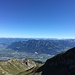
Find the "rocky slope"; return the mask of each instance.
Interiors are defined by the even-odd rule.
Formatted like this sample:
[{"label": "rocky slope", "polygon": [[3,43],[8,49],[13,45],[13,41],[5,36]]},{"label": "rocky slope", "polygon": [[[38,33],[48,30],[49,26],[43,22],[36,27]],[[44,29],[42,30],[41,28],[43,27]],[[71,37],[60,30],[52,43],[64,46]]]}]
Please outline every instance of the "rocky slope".
[{"label": "rocky slope", "polygon": [[36,63],[30,59],[22,59],[24,60],[17,59],[11,58],[13,59],[10,59],[6,61],[0,61],[0,75],[15,75],[19,73],[30,69],[36,66]]}]

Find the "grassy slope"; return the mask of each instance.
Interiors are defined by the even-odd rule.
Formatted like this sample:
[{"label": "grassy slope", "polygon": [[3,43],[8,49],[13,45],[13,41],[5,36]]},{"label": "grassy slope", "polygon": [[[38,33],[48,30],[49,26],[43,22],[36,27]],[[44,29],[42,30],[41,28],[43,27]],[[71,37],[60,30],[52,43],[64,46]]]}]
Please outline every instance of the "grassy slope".
[{"label": "grassy slope", "polygon": [[15,75],[19,73],[28,69],[26,65],[20,60],[16,59],[12,59],[6,62],[2,61],[0,61],[0,75]]},{"label": "grassy slope", "polygon": [[42,66],[42,64],[38,64],[37,66],[28,70],[21,72],[18,74],[16,75],[33,75],[40,66]]}]

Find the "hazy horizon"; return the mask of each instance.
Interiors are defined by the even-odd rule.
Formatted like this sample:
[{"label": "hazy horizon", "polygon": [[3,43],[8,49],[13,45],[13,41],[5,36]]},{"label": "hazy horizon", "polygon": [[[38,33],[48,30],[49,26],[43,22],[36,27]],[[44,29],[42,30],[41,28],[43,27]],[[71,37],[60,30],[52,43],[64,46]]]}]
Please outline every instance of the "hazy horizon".
[{"label": "hazy horizon", "polygon": [[1,38],[5,38],[9,39],[7,38],[12,39],[52,39],[61,40],[64,39],[62,40],[69,39],[75,39],[75,38],[53,38],[41,37],[0,37]]}]

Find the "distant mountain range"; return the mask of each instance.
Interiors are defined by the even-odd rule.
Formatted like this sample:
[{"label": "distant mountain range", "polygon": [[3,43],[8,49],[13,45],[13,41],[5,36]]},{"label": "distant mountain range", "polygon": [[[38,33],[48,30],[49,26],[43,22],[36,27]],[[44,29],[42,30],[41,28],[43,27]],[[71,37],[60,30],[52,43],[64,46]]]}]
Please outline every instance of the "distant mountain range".
[{"label": "distant mountain range", "polygon": [[42,54],[42,53],[46,54],[55,55],[61,52],[66,50],[75,46],[75,40],[53,40],[49,39],[43,40],[44,39],[38,40],[34,39],[30,39],[26,41],[13,42],[15,43],[10,44],[7,48],[17,51],[22,52],[34,53],[38,54]]},{"label": "distant mountain range", "polygon": [[14,42],[23,41],[29,40],[29,38],[0,38],[0,43],[6,44],[9,45]]},{"label": "distant mountain range", "polygon": [[42,39],[35,38],[37,39],[29,38],[0,38],[0,60],[6,60],[10,58],[20,58],[18,59],[27,58],[32,58],[33,60],[45,62],[48,58],[53,57],[55,55],[60,53],[61,52],[68,50],[70,48],[74,47],[75,45],[75,39],[61,39],[63,40],[57,39],[44,39],[40,38]]}]

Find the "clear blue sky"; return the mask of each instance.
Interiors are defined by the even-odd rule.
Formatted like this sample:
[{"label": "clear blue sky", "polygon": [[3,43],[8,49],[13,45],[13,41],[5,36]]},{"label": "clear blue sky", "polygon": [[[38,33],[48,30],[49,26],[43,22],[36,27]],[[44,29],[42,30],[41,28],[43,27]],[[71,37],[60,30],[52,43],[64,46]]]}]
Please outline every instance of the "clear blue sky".
[{"label": "clear blue sky", "polygon": [[0,0],[0,37],[21,37],[28,38],[26,37],[31,38],[31,37],[34,38],[75,38],[75,0]]}]

